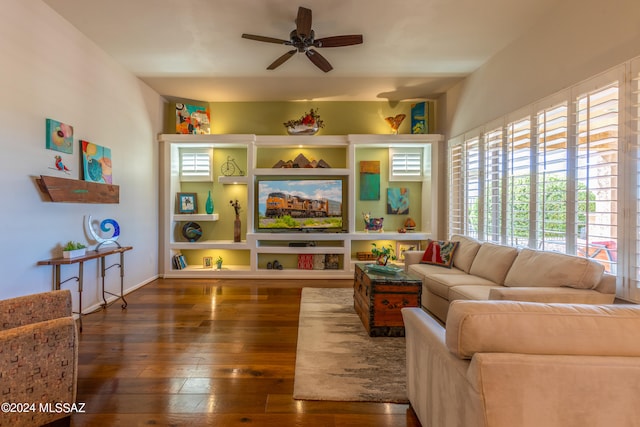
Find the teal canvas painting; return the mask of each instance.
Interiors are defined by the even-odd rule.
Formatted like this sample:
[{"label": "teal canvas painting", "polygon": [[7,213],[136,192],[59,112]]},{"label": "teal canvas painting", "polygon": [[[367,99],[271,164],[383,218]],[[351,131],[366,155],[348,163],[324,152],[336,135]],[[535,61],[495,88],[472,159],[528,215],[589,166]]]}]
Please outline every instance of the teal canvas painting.
[{"label": "teal canvas painting", "polygon": [[65,124],[55,120],[47,118],[46,121],[46,148],[68,154],[73,154],[73,128],[71,125]]}]

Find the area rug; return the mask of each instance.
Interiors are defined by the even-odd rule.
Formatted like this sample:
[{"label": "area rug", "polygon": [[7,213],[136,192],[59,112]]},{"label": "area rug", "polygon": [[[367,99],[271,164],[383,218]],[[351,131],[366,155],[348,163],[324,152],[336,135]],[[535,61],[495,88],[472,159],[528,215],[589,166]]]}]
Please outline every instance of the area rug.
[{"label": "area rug", "polygon": [[408,403],[406,392],[405,345],[405,338],[377,337],[369,337],[353,307],[353,288],[304,288],[302,292],[293,397],[300,400],[322,400]]}]

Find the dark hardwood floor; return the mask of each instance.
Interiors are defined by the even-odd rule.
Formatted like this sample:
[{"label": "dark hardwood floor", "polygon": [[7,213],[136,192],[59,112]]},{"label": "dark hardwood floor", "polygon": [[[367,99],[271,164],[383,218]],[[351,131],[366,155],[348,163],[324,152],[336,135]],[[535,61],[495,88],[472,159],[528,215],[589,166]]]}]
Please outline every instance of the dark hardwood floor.
[{"label": "dark hardwood floor", "polygon": [[108,308],[84,317],[80,342],[77,402],[85,403],[85,413],[74,414],[71,419],[72,426],[292,426],[354,427],[359,426],[420,426],[417,418],[408,405],[382,403],[298,401],[292,399],[301,286],[351,287],[351,280],[301,281],[160,279],[126,295],[129,307],[122,311],[119,300]]}]

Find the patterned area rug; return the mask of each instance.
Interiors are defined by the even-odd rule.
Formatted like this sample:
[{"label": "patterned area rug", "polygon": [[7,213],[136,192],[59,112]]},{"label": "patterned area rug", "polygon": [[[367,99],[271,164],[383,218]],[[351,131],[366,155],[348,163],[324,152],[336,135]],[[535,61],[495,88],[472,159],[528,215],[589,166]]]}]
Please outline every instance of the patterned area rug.
[{"label": "patterned area rug", "polygon": [[305,288],[302,290],[293,399],[310,400],[356,401],[408,403],[406,395],[405,338],[369,337],[353,307],[353,288]]}]

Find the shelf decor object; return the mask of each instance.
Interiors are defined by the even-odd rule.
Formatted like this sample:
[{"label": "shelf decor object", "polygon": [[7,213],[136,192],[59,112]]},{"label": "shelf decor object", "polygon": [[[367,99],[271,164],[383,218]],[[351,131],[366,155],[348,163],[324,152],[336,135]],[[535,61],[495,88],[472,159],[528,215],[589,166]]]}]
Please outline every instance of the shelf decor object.
[{"label": "shelf decor object", "polygon": [[214,210],[214,204],[211,195],[211,191],[208,192],[208,197],[205,204],[205,209],[207,214],[213,214]]},{"label": "shelf decor object", "polygon": [[286,121],[288,122],[283,123],[286,128],[289,135],[314,135],[318,132],[320,128],[324,127],[324,122],[317,113],[317,110],[311,109],[309,112],[304,114],[300,119]]},{"label": "shelf decor object", "polygon": [[36,181],[41,191],[49,196],[52,202],[92,203],[119,203],[119,186],[110,184],[102,184],[85,181],[41,175]]},{"label": "shelf decor object", "polygon": [[183,214],[188,214],[197,213],[197,193],[192,193],[181,192],[177,193],[178,203],[178,213]]},{"label": "shelf decor object", "polygon": [[183,225],[182,232],[183,236],[190,242],[194,242],[198,240],[202,237],[202,231],[201,227],[198,223],[194,222],[188,222]]},{"label": "shelf decor object", "polygon": [[399,114],[394,117],[386,117],[385,120],[389,125],[391,128],[393,132],[393,134],[398,134],[398,130],[401,124],[407,115],[403,114]]},{"label": "shelf decor object", "polygon": [[241,221],[239,215],[240,207],[239,202],[236,198],[235,202],[232,200],[230,200],[230,204],[234,209],[235,214],[234,227],[234,242],[241,242]]}]

